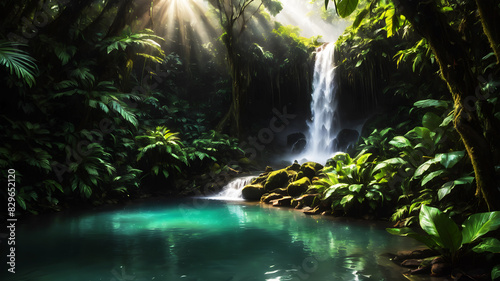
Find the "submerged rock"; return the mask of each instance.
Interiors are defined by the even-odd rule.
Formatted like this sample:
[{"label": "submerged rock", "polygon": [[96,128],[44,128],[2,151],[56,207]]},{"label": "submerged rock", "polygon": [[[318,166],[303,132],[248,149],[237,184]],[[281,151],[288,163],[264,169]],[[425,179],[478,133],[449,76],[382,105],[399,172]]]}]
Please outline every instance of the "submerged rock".
[{"label": "submerged rock", "polygon": [[305,192],[311,184],[311,182],[308,177],[304,177],[291,183],[287,186],[287,189],[288,195],[295,197],[299,196]]},{"label": "submerged rock", "polygon": [[242,190],[242,195],[243,199],[251,201],[256,201],[260,200],[260,199],[265,192],[264,188],[262,185],[258,184],[252,184],[245,186]]}]

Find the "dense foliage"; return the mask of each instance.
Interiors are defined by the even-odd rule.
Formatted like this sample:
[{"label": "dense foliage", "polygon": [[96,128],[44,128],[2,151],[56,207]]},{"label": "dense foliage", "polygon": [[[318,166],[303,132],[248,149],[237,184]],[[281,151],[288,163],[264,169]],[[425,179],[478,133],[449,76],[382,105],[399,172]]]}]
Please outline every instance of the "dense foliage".
[{"label": "dense foliage", "polygon": [[[200,174],[205,181],[214,180],[220,172],[230,173],[256,164],[245,157],[238,140],[214,129],[231,105],[231,77],[225,62],[224,37],[219,26],[210,24],[217,21],[217,10],[198,10],[207,28],[206,32],[219,39],[204,43],[195,25],[182,25],[182,20],[166,23],[161,11],[168,12],[169,6],[157,1],[134,0],[122,1],[27,1],[2,1],[3,21],[0,31],[1,98],[0,126],[2,142],[0,146],[0,169],[16,169],[18,211],[35,213],[78,205],[101,204],[157,192],[169,194],[192,192],[201,186]],[[239,44],[234,51],[246,60],[239,62],[248,75],[248,100],[256,105],[245,117],[260,122],[254,118],[292,101],[303,99],[300,105],[307,104],[307,82],[298,87],[291,86],[289,81],[309,80],[309,52],[314,44],[292,32],[292,28],[270,21],[267,11],[279,11],[276,1],[263,1],[267,10],[252,5],[253,18],[246,19],[248,26],[262,24],[265,28],[249,28],[244,39],[245,44]],[[187,5],[174,12],[180,13],[195,6]],[[282,91],[295,94],[284,97]]]}]

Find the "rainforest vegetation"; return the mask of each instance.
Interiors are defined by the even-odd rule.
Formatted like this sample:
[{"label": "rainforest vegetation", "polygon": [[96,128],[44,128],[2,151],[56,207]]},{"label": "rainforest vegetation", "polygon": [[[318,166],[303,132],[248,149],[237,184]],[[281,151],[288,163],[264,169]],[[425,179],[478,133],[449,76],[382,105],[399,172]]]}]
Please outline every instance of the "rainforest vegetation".
[{"label": "rainforest vegetation", "polygon": [[[247,196],[268,201],[292,194],[286,188],[292,186],[295,197],[309,195],[310,201],[289,200],[288,205],[308,205],[313,212],[391,220],[399,227],[422,227],[429,236],[414,233],[408,228],[391,229],[391,233],[416,237],[454,262],[471,250],[500,253],[498,240],[488,236],[479,244],[480,237],[500,226],[500,21],[500,3],[493,0],[414,1],[410,0],[311,0],[317,12],[313,15],[332,25],[347,21],[348,25],[336,42],[336,77],[340,120],[363,124],[360,136],[348,149],[319,164],[279,164],[279,157],[292,149],[282,139],[305,128],[309,114],[315,49],[325,43],[321,36],[303,38],[299,27],[281,23],[275,19],[287,1],[269,0],[213,0],[203,1],[171,0],[93,0],[10,0],[0,2],[0,88],[0,167],[5,179],[9,169],[15,169],[17,212],[24,214],[35,214],[85,206],[108,204],[151,195],[184,196],[217,191],[232,177],[248,171],[267,171],[252,183],[257,190]],[[489,226],[474,235],[472,225]],[[500,276],[498,265],[492,272],[492,279]],[[2,197],[11,196],[2,188]],[[462,230],[455,224],[465,222]]]}]

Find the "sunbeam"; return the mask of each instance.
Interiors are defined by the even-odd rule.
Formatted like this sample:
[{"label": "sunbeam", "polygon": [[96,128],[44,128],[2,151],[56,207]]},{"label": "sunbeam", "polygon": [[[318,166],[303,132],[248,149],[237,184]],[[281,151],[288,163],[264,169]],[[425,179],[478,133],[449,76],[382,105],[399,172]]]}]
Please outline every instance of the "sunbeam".
[{"label": "sunbeam", "polygon": [[[320,11],[323,3],[323,0],[319,6],[311,1],[295,0],[281,0],[284,9],[275,17],[277,21],[287,25],[294,25],[300,27],[302,31],[300,36],[309,37],[320,35],[323,37],[322,41],[333,42],[339,37],[348,25],[347,21],[339,19],[333,24],[322,19]],[[332,6],[328,9],[334,9]]]}]

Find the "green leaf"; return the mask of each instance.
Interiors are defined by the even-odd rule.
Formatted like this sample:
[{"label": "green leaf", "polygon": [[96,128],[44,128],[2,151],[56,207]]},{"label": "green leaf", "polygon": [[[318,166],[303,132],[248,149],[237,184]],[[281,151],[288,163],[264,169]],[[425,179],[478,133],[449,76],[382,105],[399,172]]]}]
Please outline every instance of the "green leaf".
[{"label": "green leaf", "polygon": [[372,175],[376,173],[378,171],[390,165],[404,165],[408,162],[407,161],[399,157],[394,157],[396,158],[391,158],[383,161],[376,165],[372,171]]},{"label": "green leaf", "polygon": [[360,155],[356,162],[356,163],[358,166],[364,164],[372,154],[373,153],[367,153]]},{"label": "green leaf", "polygon": [[493,281],[499,278],[500,278],[500,265],[495,266],[492,270],[491,274],[491,278]]},{"label": "green leaf", "polygon": [[442,169],[443,170],[438,170],[430,173],[422,179],[421,184],[421,186],[423,186],[430,181],[446,172],[446,170]]},{"label": "green leaf", "polygon": [[473,182],[474,178],[475,177],[469,176],[465,176],[453,181],[446,182],[438,191],[438,197],[439,201],[440,201],[451,192],[453,188],[457,185],[469,184]]},{"label": "green leaf", "polygon": [[437,157],[434,158],[429,160],[420,165],[416,170],[413,176],[415,178],[419,177],[420,176],[426,172],[430,167],[430,166],[439,162],[441,160]]},{"label": "green leaf", "polygon": [[[336,10],[339,16],[343,18],[347,17],[348,16],[353,13],[356,8],[358,4],[358,0],[335,0],[336,8]],[[324,4],[327,5],[327,3]]]},{"label": "green leaf", "polygon": [[451,152],[447,153],[439,154],[436,155],[436,159],[438,157],[440,158],[440,162],[444,167],[448,169],[453,167],[456,164],[464,157],[465,153],[465,151],[454,151],[456,152]]},{"label": "green leaf", "polygon": [[25,199],[18,195],[16,195],[16,203],[24,210],[26,210],[27,209]]},{"label": "green leaf", "polygon": [[414,106],[420,108],[428,108],[430,107],[447,109],[449,105],[448,104],[446,101],[430,99],[424,99],[426,100],[421,100],[414,103]]},{"label": "green leaf", "polygon": [[433,207],[430,207],[422,204],[419,217],[420,225],[425,232],[429,234],[438,245],[446,249],[449,249],[452,255],[458,251],[462,244],[462,233],[457,226],[454,221],[445,214],[438,209]]},{"label": "green leaf", "polygon": [[349,190],[352,192],[359,193],[359,191],[361,191],[364,185],[365,184],[354,184],[349,186]]},{"label": "green leaf", "polygon": [[412,145],[410,141],[405,137],[403,136],[397,136],[395,137],[388,143],[398,148],[412,147]]},{"label": "green leaf", "polygon": [[422,235],[415,232],[410,228],[408,227],[405,227],[401,228],[386,228],[386,231],[393,235],[403,236],[406,237],[410,237],[416,240],[421,242],[427,246],[431,249],[435,249],[439,247],[438,246],[437,244],[434,240],[427,236]]},{"label": "green leaf", "polygon": [[355,28],[358,28],[362,21],[366,16],[369,12],[370,10],[368,4],[367,7],[359,12],[356,17],[352,25],[354,29]]},{"label": "green leaf", "polygon": [[498,239],[491,237],[487,237],[479,244],[472,249],[474,252],[478,253],[487,252],[496,253],[500,253],[500,242]]},{"label": "green leaf", "polygon": [[428,112],[423,116],[422,121],[422,125],[432,131],[436,130],[441,124],[443,120],[441,117],[436,114],[431,112]]},{"label": "green leaf", "polygon": [[440,123],[440,127],[445,127],[449,125],[454,119],[454,115],[452,114],[449,115],[445,118],[443,120],[441,124]]},{"label": "green leaf", "polygon": [[438,200],[441,201],[444,197],[448,195],[455,186],[455,185],[453,181],[449,181],[442,185],[442,186],[438,191]]},{"label": "green leaf", "polygon": [[1,40],[0,43],[0,65],[4,66],[8,69],[10,74],[14,74],[31,88],[36,82],[36,76],[38,72],[38,68],[35,62],[35,59],[29,55],[26,51],[21,50],[20,47],[24,47],[27,45],[20,43]]},{"label": "green leaf", "polygon": [[383,15],[384,15],[386,25],[387,37],[391,37],[393,34],[395,30],[397,25],[393,24],[396,23],[393,21],[398,19],[397,18],[395,15],[395,9],[392,5],[390,8],[385,11]]},{"label": "green leaf", "polygon": [[86,198],[90,198],[91,194],[92,194],[92,190],[90,186],[87,185],[82,182],[79,183],[81,183],[80,187],[81,191],[84,195]]},{"label": "green leaf", "polygon": [[495,211],[493,212],[477,213],[469,216],[462,226],[463,228],[462,232],[463,234],[463,242],[464,244],[473,242],[478,238],[490,231],[497,230],[500,226],[500,211]]},{"label": "green leaf", "polygon": [[355,198],[354,195],[350,194],[349,194],[345,196],[344,196],[341,201],[340,204],[344,207],[349,203]]}]

